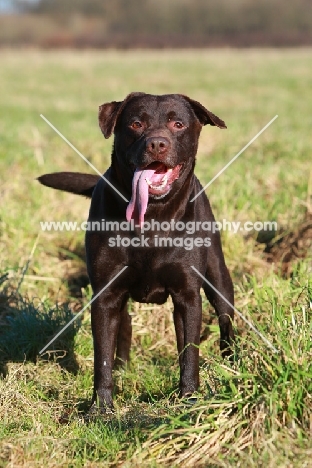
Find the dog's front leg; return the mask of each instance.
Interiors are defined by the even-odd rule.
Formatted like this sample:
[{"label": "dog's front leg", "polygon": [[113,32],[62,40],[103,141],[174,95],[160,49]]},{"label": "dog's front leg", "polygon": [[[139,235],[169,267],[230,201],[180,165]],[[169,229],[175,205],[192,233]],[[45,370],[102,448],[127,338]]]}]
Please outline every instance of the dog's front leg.
[{"label": "dog's front leg", "polygon": [[[112,395],[113,389],[113,381],[112,374],[114,363],[114,356],[121,315],[120,313],[124,301],[111,294],[102,293],[92,304],[91,311],[91,319],[94,348],[94,389],[92,402],[102,410],[112,409],[113,405]],[[94,295],[98,292],[94,290]]]},{"label": "dog's front leg", "polygon": [[199,352],[200,334],[202,315],[202,306],[199,291],[197,295],[192,291],[172,295],[174,306],[174,321],[177,339],[177,344],[179,356],[180,372],[180,397],[191,395],[198,389],[199,383]]}]

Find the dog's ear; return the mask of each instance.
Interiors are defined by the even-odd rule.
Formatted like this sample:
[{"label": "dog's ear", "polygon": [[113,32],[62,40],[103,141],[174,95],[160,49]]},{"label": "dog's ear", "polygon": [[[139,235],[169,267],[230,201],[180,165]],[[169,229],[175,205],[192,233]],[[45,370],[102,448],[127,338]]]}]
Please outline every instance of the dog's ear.
[{"label": "dog's ear", "polygon": [[116,124],[117,120],[125,106],[132,98],[145,95],[145,93],[137,92],[133,92],[128,95],[124,100],[119,102],[115,101],[108,103],[102,104],[104,105],[99,106],[99,116],[98,114],[99,125],[103,134],[105,138],[109,138],[113,132]]},{"label": "dog's ear", "polygon": [[181,96],[188,101],[191,105],[195,114],[199,120],[202,125],[206,125],[209,124],[213,126],[216,126],[222,129],[223,129],[227,128],[225,122],[222,120],[217,116],[205,108],[203,105],[196,101],[184,95]]},{"label": "dog's ear", "polygon": [[118,116],[120,113],[123,101],[119,102],[113,101],[113,102],[102,104],[99,108],[99,113],[98,117],[99,123],[100,128],[105,138],[109,138],[111,135],[114,129]]}]

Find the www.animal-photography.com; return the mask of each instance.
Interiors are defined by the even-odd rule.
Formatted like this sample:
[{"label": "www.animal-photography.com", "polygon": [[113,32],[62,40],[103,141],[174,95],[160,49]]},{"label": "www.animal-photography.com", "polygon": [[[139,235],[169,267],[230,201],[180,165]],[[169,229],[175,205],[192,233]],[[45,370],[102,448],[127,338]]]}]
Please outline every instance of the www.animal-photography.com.
[{"label": "www.animal-photography.com", "polygon": [[3,467],[99,467],[103,466],[190,467],[309,467],[312,463],[312,193],[311,136],[312,12],[306,0],[237,3],[226,0],[144,1],[62,0],[8,0],[0,2],[1,109],[0,132],[1,173],[0,252],[0,460]]}]

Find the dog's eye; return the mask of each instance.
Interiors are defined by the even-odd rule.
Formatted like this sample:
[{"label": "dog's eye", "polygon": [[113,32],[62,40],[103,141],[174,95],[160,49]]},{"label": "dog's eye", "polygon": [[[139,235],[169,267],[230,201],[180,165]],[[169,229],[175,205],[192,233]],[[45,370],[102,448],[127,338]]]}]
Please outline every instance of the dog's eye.
[{"label": "dog's eye", "polygon": [[182,129],[184,126],[184,124],[180,121],[175,121],[173,126],[178,129]]},{"label": "dog's eye", "polygon": [[134,121],[133,123],[132,121],[131,128],[132,128],[136,130],[142,128],[142,125],[140,121]]}]

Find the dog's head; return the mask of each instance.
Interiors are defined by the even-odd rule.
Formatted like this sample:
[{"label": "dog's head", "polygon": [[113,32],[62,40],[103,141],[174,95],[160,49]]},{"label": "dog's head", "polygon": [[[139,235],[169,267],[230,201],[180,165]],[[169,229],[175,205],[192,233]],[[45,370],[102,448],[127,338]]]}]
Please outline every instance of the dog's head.
[{"label": "dog's head", "polygon": [[142,224],[149,199],[155,200],[163,198],[173,190],[178,190],[193,170],[195,162],[199,136],[202,126],[208,124],[222,128],[226,128],[225,123],[219,118],[199,103],[186,96],[178,94],[173,94],[157,96],[143,93],[130,93],[124,101],[107,103],[100,106],[99,111],[99,124],[105,138],[109,138],[114,131],[115,135],[113,157],[113,163],[120,179],[126,188],[132,188],[132,198],[127,210],[127,219],[135,218]]}]

